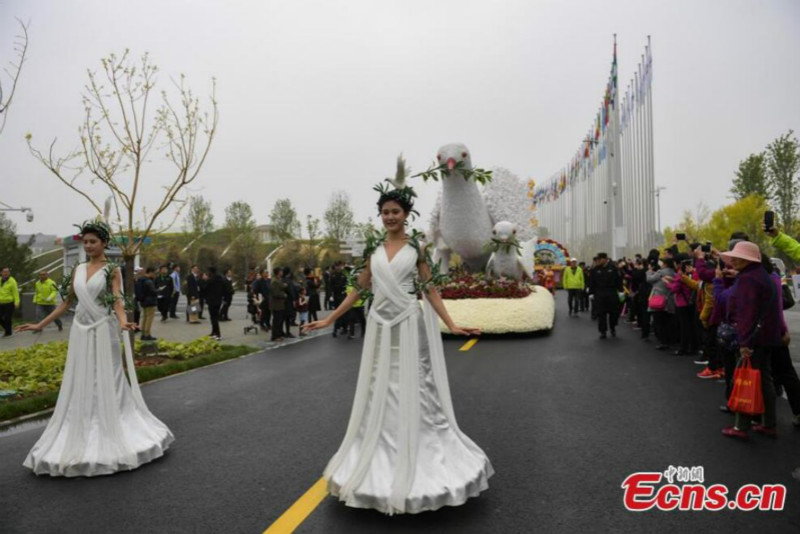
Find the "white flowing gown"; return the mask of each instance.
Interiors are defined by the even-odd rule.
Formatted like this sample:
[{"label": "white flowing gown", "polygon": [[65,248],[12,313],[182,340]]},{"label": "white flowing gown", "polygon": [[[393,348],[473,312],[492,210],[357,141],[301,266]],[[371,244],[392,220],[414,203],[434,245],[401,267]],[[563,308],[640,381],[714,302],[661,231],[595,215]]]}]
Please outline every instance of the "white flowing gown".
[{"label": "white flowing gown", "polygon": [[68,351],[62,383],[54,412],[42,435],[29,453],[23,464],[36,474],[67,477],[104,475],[123,470],[131,470],[162,455],[174,438],[169,429],[148,410],[140,391],[133,362],[129,336],[123,336],[128,374],[127,380],[122,364],[118,320],[97,298],[106,288],[106,269],[100,269],[88,280],[85,262],[76,268],[73,284],[78,303],[70,332]]},{"label": "white flowing gown", "polygon": [[427,299],[423,304],[412,295],[419,253],[407,243],[390,262],[384,247],[380,245],[371,258],[372,284],[374,300],[369,313],[355,397],[346,434],[338,451],[330,461],[324,472],[330,493],[351,507],[376,509],[387,514],[414,513],[462,504],[486,489],[493,469],[485,453],[458,428],[452,405],[438,319]]}]

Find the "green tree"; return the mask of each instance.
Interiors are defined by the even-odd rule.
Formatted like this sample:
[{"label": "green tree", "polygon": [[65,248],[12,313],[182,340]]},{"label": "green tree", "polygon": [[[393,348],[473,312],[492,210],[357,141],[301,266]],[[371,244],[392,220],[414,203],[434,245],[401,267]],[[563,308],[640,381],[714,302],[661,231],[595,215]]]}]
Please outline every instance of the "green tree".
[{"label": "green tree", "polygon": [[35,268],[35,261],[31,259],[32,253],[28,243],[19,244],[16,235],[16,228],[13,222],[8,219],[4,213],[0,212],[0,269],[6,267],[10,268],[12,276],[17,280],[18,284],[25,282],[33,278],[33,272]]},{"label": "green tree", "polygon": [[290,239],[300,238],[300,233],[301,225],[296,211],[289,198],[277,200],[270,214],[270,224],[273,234],[281,244]]},{"label": "green tree", "polygon": [[727,244],[732,232],[743,232],[747,234],[751,241],[757,243],[765,253],[770,254],[772,250],[768,236],[762,231],[763,214],[769,207],[764,197],[756,195],[750,195],[731,204],[722,207],[713,213],[703,232],[703,240],[712,241],[713,246],[719,250],[727,250]]},{"label": "green tree", "polygon": [[344,191],[340,190],[333,193],[323,216],[327,235],[331,240],[340,241],[346,238],[354,230],[354,215],[350,203],[348,194]]},{"label": "green tree", "polygon": [[201,195],[191,196],[189,201],[187,213],[184,219],[184,231],[196,237],[214,230],[213,221],[213,215],[210,201],[206,201]]},{"label": "green tree", "polygon": [[730,190],[736,201],[740,200],[749,195],[754,194],[766,198],[768,194],[766,156],[764,152],[756,154],[752,154],[744,160],[740,162],[733,181],[733,186]]},{"label": "green tree", "polygon": [[796,177],[800,164],[800,144],[791,129],[787,134],[781,136],[768,145],[766,152],[767,173],[770,197],[774,202],[782,224],[785,229],[793,229],[800,191],[800,182]]},{"label": "green tree", "polygon": [[233,269],[240,275],[247,273],[250,266],[256,263],[255,247],[258,242],[258,235],[256,231],[256,224],[250,205],[243,201],[236,201],[229,205],[225,211],[226,215],[225,230],[228,235],[229,244],[219,257],[226,257],[228,251],[232,252],[231,264]]}]

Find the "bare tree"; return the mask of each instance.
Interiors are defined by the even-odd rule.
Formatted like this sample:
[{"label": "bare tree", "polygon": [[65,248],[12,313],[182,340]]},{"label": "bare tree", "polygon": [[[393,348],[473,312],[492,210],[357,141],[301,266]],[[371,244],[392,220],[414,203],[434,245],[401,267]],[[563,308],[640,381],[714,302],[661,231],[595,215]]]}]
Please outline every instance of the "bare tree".
[{"label": "bare tree", "polygon": [[[54,155],[55,139],[45,154],[32,146],[30,133],[26,136],[31,153],[67,187],[85,199],[99,215],[106,217],[114,230],[126,264],[125,281],[126,293],[131,294],[133,279],[133,259],[148,236],[166,231],[177,219],[187,200],[182,194],[185,188],[196,179],[207,157],[218,123],[218,107],[215,95],[216,80],[212,78],[209,110],[201,110],[199,100],[186,85],[184,74],[172,81],[180,103],[174,104],[165,90],[161,91],[161,104],[152,113],[149,106],[156,87],[158,69],[145,52],[138,63],[131,60],[127,49],[121,56],[113,54],[101,59],[101,73],[89,70],[83,98],[85,117],[79,128],[80,147],[61,157]],[[175,168],[166,184],[159,184],[145,172],[153,147]],[[164,189],[164,194],[158,204],[148,210],[138,197],[145,185],[148,190]],[[91,183],[98,183],[107,190],[109,207],[101,210],[101,202],[92,194]],[[160,222],[166,215],[171,215],[168,225]],[[110,217],[111,206],[117,218]]]},{"label": "bare tree", "polygon": [[16,60],[9,61],[9,66],[3,69],[6,74],[10,79],[10,91],[7,97],[3,89],[2,83],[0,80],[0,132],[1,134],[5,126],[8,114],[8,109],[14,97],[21,71],[24,63],[28,45],[28,30],[29,24],[25,24],[19,19],[17,19],[21,28],[21,33],[15,36],[13,48],[16,56]]}]

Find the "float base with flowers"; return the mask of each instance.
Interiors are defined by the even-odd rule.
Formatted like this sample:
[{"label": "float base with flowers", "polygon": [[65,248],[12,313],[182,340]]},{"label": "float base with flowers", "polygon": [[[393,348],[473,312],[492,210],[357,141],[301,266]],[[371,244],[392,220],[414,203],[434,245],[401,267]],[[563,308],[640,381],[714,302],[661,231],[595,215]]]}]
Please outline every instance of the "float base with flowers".
[{"label": "float base with flowers", "polygon": [[[480,274],[462,274],[453,276],[446,284],[439,288],[444,304],[455,324],[462,327],[480,328],[483,334],[525,333],[551,330],[554,324],[555,308],[554,299],[550,292],[540,286],[529,285],[515,280],[503,279],[491,280]],[[449,330],[440,319],[441,331],[449,334]]]}]

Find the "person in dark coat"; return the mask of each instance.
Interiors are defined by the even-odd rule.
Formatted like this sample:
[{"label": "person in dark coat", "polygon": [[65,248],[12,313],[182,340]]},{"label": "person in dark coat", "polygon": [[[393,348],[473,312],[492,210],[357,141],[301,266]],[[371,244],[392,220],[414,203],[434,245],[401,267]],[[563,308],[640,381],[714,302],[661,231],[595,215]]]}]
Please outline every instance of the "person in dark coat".
[{"label": "person in dark coat", "polygon": [[156,288],[158,292],[158,309],[162,317],[160,322],[166,322],[169,315],[169,309],[172,298],[173,290],[173,281],[168,272],[168,268],[166,265],[162,265],[159,270],[159,274],[155,282]]},{"label": "person in dark coat", "polygon": [[233,296],[235,292],[233,280],[233,274],[231,269],[227,269],[223,280],[224,286],[224,290],[222,306],[220,312],[220,321],[230,321],[229,314],[229,310],[232,303]]},{"label": "person in dark coat", "polygon": [[304,269],[306,293],[308,298],[308,316],[309,321],[318,321],[318,313],[321,309],[320,297],[319,290],[321,286],[321,283],[318,277],[314,276],[311,268],[307,267]]},{"label": "person in dark coat", "polygon": [[286,287],[287,298],[286,299],[284,313],[285,328],[284,337],[294,338],[295,336],[291,334],[290,327],[298,325],[295,320],[296,310],[294,304],[298,296],[297,284],[289,267],[284,267],[283,272],[282,280]]},{"label": "person in dark coat", "polygon": [[284,334],[282,330],[284,323],[284,312],[287,295],[286,286],[282,280],[283,269],[279,267],[275,267],[273,274],[273,278],[271,279],[269,296],[270,302],[270,308],[272,312],[272,330],[271,341],[279,342],[283,340]]},{"label": "person in dark coat", "polygon": [[650,328],[650,317],[647,310],[650,291],[650,287],[646,279],[647,273],[645,269],[645,264],[643,258],[637,258],[634,263],[634,268],[631,274],[631,289],[633,293],[632,302],[634,310],[634,314],[637,325],[640,330],[641,338],[645,340],[649,338]]},{"label": "person in dark coat", "polygon": [[260,273],[259,277],[255,279],[251,286],[251,291],[255,294],[260,295],[260,326],[263,331],[269,331],[271,319],[270,302],[270,291],[271,281],[268,270],[264,269]]},{"label": "person in dark coat", "polygon": [[606,339],[606,333],[609,327],[612,337],[616,337],[616,327],[619,316],[619,293],[623,291],[622,278],[616,264],[610,263],[606,253],[599,253],[597,257],[598,261],[597,266],[593,269],[590,277],[591,291],[598,320],[598,328],[600,332],[600,339]]},{"label": "person in dark coat", "polygon": [[323,272],[323,288],[325,295],[325,310],[330,310],[331,308],[332,296],[330,286],[331,269],[329,265]]},{"label": "person in dark coat", "polygon": [[[332,309],[336,309],[346,297],[347,278],[343,271],[343,264],[341,261],[336,263],[330,277],[330,281],[328,287],[331,292],[333,303]],[[347,314],[335,321],[333,332],[333,337],[337,337],[338,332],[344,334],[347,326]]]},{"label": "person in dark coat", "polygon": [[[186,317],[186,321],[189,322],[189,310],[193,300],[200,302],[200,281],[201,277],[199,269],[197,265],[192,265],[190,274],[186,278],[186,284],[187,288],[186,292],[187,298]],[[200,313],[197,316],[202,319],[202,304],[199,304]]]},{"label": "person in dark coat", "polygon": [[204,289],[206,305],[207,303],[212,328],[211,337],[219,340],[221,336],[219,324],[220,311],[225,293],[225,282],[222,276],[217,273],[216,267],[208,267],[208,275]]},{"label": "person in dark coat", "polygon": [[145,276],[141,277],[137,282],[139,286],[139,295],[142,308],[142,320],[141,327],[142,335],[141,340],[146,341],[152,341],[157,339],[151,335],[151,328],[158,301],[158,293],[154,281],[156,277],[155,267],[146,267]]}]

